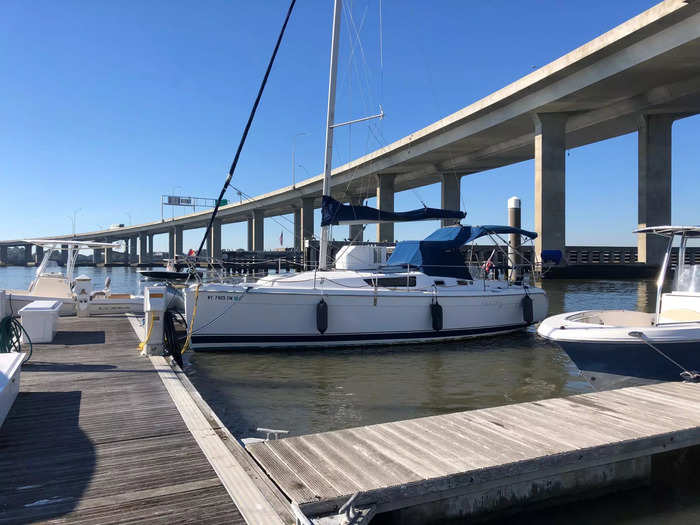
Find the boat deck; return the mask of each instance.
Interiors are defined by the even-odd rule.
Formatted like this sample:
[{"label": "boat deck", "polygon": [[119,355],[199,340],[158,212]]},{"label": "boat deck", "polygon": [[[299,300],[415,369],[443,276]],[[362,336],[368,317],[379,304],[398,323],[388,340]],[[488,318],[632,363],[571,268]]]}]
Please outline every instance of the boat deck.
[{"label": "boat deck", "polygon": [[[248,449],[282,490],[309,516],[335,511],[356,492],[355,505],[374,505],[376,512],[405,508],[449,498],[478,494],[467,506],[472,510],[488,500],[487,489],[495,489],[495,501],[526,494],[526,499],[556,495],[560,484],[571,483],[575,493],[582,488],[583,469],[600,469],[592,474],[593,486],[604,485],[609,479],[642,473],[651,464],[638,461],[659,453],[700,444],[700,384],[664,383],[653,385],[455,413],[282,439],[251,445]],[[627,460],[627,471],[620,467]]]},{"label": "boat deck", "polygon": [[127,317],[120,315],[85,319],[60,317],[57,336],[52,344],[35,345],[32,359],[22,368],[20,393],[0,432],[0,523],[58,522],[65,523],[166,523],[183,522],[204,523],[245,523],[232,499],[193,436],[150,360],[139,356],[137,339]]}]

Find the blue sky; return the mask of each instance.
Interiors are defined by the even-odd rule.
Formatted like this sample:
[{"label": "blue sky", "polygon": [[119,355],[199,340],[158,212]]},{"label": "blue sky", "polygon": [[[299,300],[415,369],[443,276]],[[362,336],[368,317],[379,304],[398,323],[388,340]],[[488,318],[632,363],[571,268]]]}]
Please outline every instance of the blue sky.
[{"label": "blue sky", "polygon": [[[74,2],[5,0],[0,25],[0,178],[4,195],[0,239],[69,233],[75,208],[79,232],[96,229],[115,223],[144,222],[160,218],[160,195],[170,193],[207,197],[218,196],[286,9],[287,2],[177,1]],[[387,115],[383,121],[353,126],[336,134],[335,165],[376,149],[452,113],[549,62],[657,3],[651,0],[494,2],[460,1],[423,2],[383,0],[380,61],[378,0],[348,2],[353,18],[343,26],[337,120],[346,120],[376,112],[380,103]],[[321,172],[332,1],[299,0],[232,184],[253,196],[291,183],[293,136],[308,133],[297,138],[297,180]],[[637,140],[634,134],[570,151],[567,161],[567,243],[572,244],[633,244],[636,221]],[[498,223],[506,220],[506,199],[514,194],[522,197],[525,227],[533,227],[533,164],[527,162],[463,178],[462,198],[471,223]],[[673,222],[699,223],[694,208],[700,194],[697,183],[699,116],[674,124],[673,163]],[[438,186],[397,194],[396,209],[439,205]],[[292,241],[290,218],[266,219],[266,246],[277,246],[281,230],[288,246]],[[241,224],[224,226],[224,248],[236,248],[245,245],[245,229]],[[437,225],[424,223],[397,226],[397,238],[421,237]],[[185,233],[185,247],[196,246],[203,232],[196,230]],[[354,24],[363,45],[351,51],[350,34]],[[156,248],[166,248],[166,237],[157,237]],[[369,240],[374,237],[374,226],[367,227]]]}]

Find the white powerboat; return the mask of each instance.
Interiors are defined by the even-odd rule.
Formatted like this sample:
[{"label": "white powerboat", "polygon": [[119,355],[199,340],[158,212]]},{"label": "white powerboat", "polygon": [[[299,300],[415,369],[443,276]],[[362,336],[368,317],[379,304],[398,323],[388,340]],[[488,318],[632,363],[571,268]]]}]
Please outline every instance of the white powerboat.
[{"label": "white powerboat", "polygon": [[368,245],[352,245],[344,247],[336,258],[336,269],[266,276],[253,283],[229,284],[194,284],[185,291],[186,316],[191,332],[191,348],[196,351],[244,348],[287,347],[320,347],[444,341],[499,334],[520,330],[543,319],[547,311],[547,297],[541,289],[503,279],[473,278],[460,249],[464,243],[498,233],[521,234],[533,238],[536,234],[505,226],[470,227],[457,225],[440,229],[423,241],[401,241],[386,263],[386,248]]},{"label": "white powerboat", "polygon": [[[112,293],[109,278],[103,290],[94,291],[91,279],[85,276],[73,277],[78,253],[82,249],[120,248],[120,243],[104,243],[67,240],[26,240],[44,249],[44,256],[36,270],[34,278],[26,290],[4,290],[10,313],[16,314],[19,310],[33,301],[42,300],[57,300],[63,302],[59,314],[63,316],[76,315],[79,309],[87,309],[89,314],[143,312],[143,297],[124,293]],[[64,272],[50,271],[49,264],[53,254],[67,249],[67,258]]]},{"label": "white powerboat", "polygon": [[[618,310],[594,310],[560,314],[548,318],[538,326],[538,334],[556,343],[566,351],[588,381],[597,389],[608,389],[657,381],[698,380],[700,367],[700,265],[687,263],[684,258],[688,240],[700,238],[700,226],[657,226],[640,229],[635,232],[661,235],[668,238],[668,246],[657,282],[657,299],[655,313]],[[680,239],[678,263],[670,292],[662,293],[675,237]]]}]

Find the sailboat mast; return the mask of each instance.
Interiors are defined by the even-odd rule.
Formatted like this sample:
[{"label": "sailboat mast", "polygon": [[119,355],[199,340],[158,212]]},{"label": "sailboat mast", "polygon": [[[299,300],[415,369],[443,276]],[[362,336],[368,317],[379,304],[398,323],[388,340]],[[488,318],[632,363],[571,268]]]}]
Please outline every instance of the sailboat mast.
[{"label": "sailboat mast", "polygon": [[[323,191],[323,196],[330,196],[331,190],[331,184],[330,184],[332,165],[333,131],[335,105],[337,70],[338,50],[340,35],[340,26],[342,7],[342,0],[334,0],[333,26],[332,37],[329,82],[327,113],[327,121],[325,147]],[[328,260],[329,226],[322,226],[321,231],[319,262],[319,270],[327,270]]]}]

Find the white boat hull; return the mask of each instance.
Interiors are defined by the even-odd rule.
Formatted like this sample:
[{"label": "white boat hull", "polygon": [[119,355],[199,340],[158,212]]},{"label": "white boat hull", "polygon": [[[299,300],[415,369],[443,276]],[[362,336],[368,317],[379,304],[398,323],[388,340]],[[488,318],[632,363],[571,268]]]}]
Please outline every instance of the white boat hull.
[{"label": "white boat hull", "polygon": [[1,427],[13,404],[19,392],[21,364],[27,354],[11,352],[12,353],[0,353],[0,427]]},{"label": "white boat hull", "polygon": [[[134,313],[139,313],[143,312],[143,297],[135,296],[130,297],[108,298],[99,298],[91,299],[87,304],[90,315],[105,314]],[[59,311],[59,316],[73,316],[77,314],[77,301],[72,298],[67,298],[47,297],[25,294],[19,294],[7,290],[6,295],[8,304],[14,314],[32,302],[44,300],[49,301],[61,301],[62,305]]]},{"label": "white boat hull", "polygon": [[[434,330],[430,306],[436,300],[430,291],[341,291],[301,290],[294,293],[287,290],[236,287],[208,290],[204,287],[199,293],[192,331],[192,348],[197,351],[245,348],[298,347],[327,347],[444,341],[505,333],[525,328],[528,324],[524,318],[522,303],[524,295],[522,289],[505,290],[500,292],[445,293],[438,296],[437,301],[442,306],[442,329]],[[547,312],[547,298],[540,289],[531,289],[529,294],[533,301],[534,322],[541,320]],[[321,334],[317,322],[317,308],[321,299],[328,304],[327,329]],[[186,293],[186,311],[188,322],[192,321],[196,290],[189,288]]]},{"label": "white boat hull", "polygon": [[[652,324],[655,315],[631,311],[582,311],[551,316],[538,326],[538,334],[558,344],[569,356],[579,369],[586,380],[598,390],[604,390],[662,381],[680,381],[683,369],[694,371],[700,370],[700,322],[689,322]],[[640,332],[658,351],[640,337]]]}]

